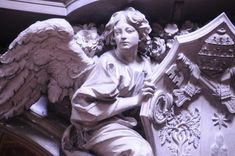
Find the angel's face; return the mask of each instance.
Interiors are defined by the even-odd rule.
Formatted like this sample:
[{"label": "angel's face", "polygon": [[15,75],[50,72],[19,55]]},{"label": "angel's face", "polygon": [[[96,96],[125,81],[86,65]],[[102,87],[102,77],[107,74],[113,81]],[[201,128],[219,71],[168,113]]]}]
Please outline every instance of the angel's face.
[{"label": "angel's face", "polygon": [[126,22],[121,20],[115,25],[114,30],[114,39],[116,43],[118,49],[122,50],[123,49],[128,49],[138,47],[139,39],[139,35],[136,29],[132,26]]}]

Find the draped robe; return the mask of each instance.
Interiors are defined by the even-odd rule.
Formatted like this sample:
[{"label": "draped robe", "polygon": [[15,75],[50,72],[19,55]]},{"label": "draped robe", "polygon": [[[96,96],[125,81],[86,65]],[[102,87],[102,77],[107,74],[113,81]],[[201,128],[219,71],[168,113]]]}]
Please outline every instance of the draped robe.
[{"label": "draped robe", "polygon": [[145,77],[151,72],[151,68],[150,61],[146,58],[142,57],[140,63],[139,69],[133,69],[116,57],[115,50],[111,50],[102,55],[98,61],[96,66],[92,71],[84,83],[75,93],[72,99],[72,106],[71,123],[78,129],[82,129],[85,142],[83,146],[85,149],[93,151],[101,155],[137,155],[152,155],[152,151],[150,146],[146,140],[142,136],[132,129],[137,123],[136,119],[132,117],[124,116],[123,112],[130,110],[138,105],[127,98],[132,97],[138,94],[143,86]]}]

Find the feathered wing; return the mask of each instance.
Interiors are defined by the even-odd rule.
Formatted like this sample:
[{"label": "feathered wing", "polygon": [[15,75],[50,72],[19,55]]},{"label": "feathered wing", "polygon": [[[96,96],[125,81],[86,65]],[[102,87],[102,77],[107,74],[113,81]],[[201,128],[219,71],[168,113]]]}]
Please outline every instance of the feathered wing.
[{"label": "feathered wing", "polygon": [[93,66],[93,61],[85,55],[83,51],[81,50],[73,39],[74,33],[73,29],[69,23],[62,19],[50,19],[45,21],[37,22],[19,34],[19,36],[10,44],[9,49],[6,53],[0,56],[1,65],[0,66],[0,119],[7,118],[20,114],[26,109],[29,109],[32,104],[33,104],[40,98],[41,94],[47,94],[49,101],[53,103],[61,101],[66,96],[71,96],[74,92],[76,83],[81,83],[83,75]]}]

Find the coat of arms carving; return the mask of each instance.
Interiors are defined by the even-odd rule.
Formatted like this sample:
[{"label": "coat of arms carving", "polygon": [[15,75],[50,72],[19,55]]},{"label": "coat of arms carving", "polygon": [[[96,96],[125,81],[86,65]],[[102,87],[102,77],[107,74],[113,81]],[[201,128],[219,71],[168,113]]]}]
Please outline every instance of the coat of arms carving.
[{"label": "coat of arms carving", "polygon": [[[234,78],[235,52],[235,27],[229,20],[227,16],[223,13],[206,25],[192,33],[177,37],[171,49],[168,54],[160,65],[160,72],[154,75],[157,91],[154,96],[147,105],[142,105],[141,116],[146,131],[147,137],[154,148],[155,155],[176,156],[202,156],[210,154],[215,156],[216,151],[210,151],[215,146],[214,139],[219,132],[223,137],[223,143],[226,144],[226,155],[233,155],[232,143],[230,140],[235,140],[235,135],[233,131],[235,124],[233,121],[233,115],[235,112]],[[231,118],[226,118],[228,113]],[[222,113],[227,115],[217,115]]]}]

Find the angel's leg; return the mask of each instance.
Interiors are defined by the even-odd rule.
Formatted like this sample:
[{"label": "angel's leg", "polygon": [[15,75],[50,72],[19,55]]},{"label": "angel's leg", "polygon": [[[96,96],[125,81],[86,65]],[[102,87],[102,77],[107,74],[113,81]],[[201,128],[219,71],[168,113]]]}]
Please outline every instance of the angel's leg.
[{"label": "angel's leg", "polygon": [[85,145],[84,147],[88,150],[90,150],[97,154],[101,156],[153,156],[153,153],[151,148],[149,144],[142,136],[132,129],[123,125],[117,123],[113,123],[105,126],[94,132],[93,132],[92,136]]}]

